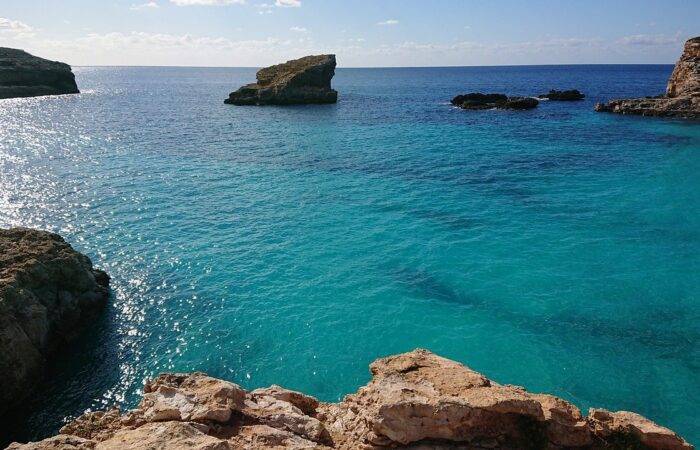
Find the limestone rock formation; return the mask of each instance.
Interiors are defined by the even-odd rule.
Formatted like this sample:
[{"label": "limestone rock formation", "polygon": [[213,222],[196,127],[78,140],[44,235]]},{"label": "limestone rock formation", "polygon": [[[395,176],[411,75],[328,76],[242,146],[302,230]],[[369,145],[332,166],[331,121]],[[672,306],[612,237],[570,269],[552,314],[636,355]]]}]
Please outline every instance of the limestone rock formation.
[{"label": "limestone rock formation", "polygon": [[522,110],[535,108],[539,104],[539,100],[529,97],[509,97],[504,94],[494,94],[470,93],[469,94],[459,95],[450,100],[452,104],[462,109],[472,110],[495,109],[501,109]]},{"label": "limestone rock formation", "polygon": [[86,449],[104,450],[119,449],[313,449],[376,450],[384,448],[425,449],[518,449],[576,449],[693,450],[692,446],[671,431],[633,413],[592,410],[587,418],[574,406],[564,400],[544,394],[531,394],[521,387],[498,384],[460,364],[421,349],[408,353],[377,360],[370,367],[373,378],[368,384],[338,403],[320,403],[314,398],[276,386],[248,392],[229,382],[214,379],[203,374],[164,374],[147,383],[143,400],[137,408],[123,414],[118,410],[87,413],[63,428],[60,435],[37,443],[9,445],[11,450]]},{"label": "limestone rock formation", "polygon": [[0,417],[30,393],[42,376],[46,362],[54,352],[79,335],[90,321],[94,319],[108,298],[109,277],[102,271],[93,268],[90,259],[76,251],[57,234],[23,228],[0,229]]},{"label": "limestone rock formation", "polygon": [[28,97],[79,93],[71,67],[64,63],[51,61],[34,56],[22,50],[0,47],[0,99],[20,97]]},{"label": "limestone rock formation", "polygon": [[574,101],[583,100],[585,97],[585,95],[579,91],[575,89],[563,91],[551,90],[546,94],[540,95],[539,94],[539,98],[543,99],[547,99],[553,101]]},{"label": "limestone rock formation", "polygon": [[279,105],[335,103],[337,99],[337,92],[331,88],[331,80],[335,73],[336,62],[335,55],[319,55],[317,56],[308,56],[262,69],[256,73],[257,82],[242,87],[236,91],[231,93],[225,103],[236,105]]},{"label": "limestone rock formation", "polygon": [[700,36],[686,41],[682,56],[676,65],[668,84],[665,94],[661,96],[629,99],[617,99],[611,100],[607,103],[600,103],[596,104],[595,110],[599,112],[608,112],[649,116],[670,117],[700,119]]}]

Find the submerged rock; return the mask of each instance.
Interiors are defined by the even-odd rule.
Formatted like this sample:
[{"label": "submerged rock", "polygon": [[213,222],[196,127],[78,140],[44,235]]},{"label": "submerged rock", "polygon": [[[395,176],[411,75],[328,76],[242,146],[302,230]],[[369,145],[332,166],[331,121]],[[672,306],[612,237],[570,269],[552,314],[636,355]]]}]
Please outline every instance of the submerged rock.
[{"label": "submerged rock", "polygon": [[572,404],[550,395],[529,393],[522,387],[498,384],[460,364],[422,350],[376,360],[370,367],[372,381],[338,403],[321,403],[312,397],[276,386],[247,393],[239,386],[201,374],[164,374],[146,384],[144,399],[136,409],[123,414],[116,409],[85,414],[62,429],[61,435],[36,443],[10,445],[12,450],[85,449],[264,449],[268,448],[368,450],[386,448],[425,449],[574,449],[599,450],[620,448],[642,450],[693,450],[692,446],[671,431],[633,413],[592,410],[587,418]]},{"label": "submerged rock", "polygon": [[0,47],[0,99],[20,97],[28,97],[79,93],[71,67],[64,63],[51,61],[34,56],[22,50]]},{"label": "submerged rock", "polygon": [[337,92],[331,88],[331,80],[334,76],[336,64],[335,55],[318,55],[305,57],[262,69],[256,73],[257,82],[242,87],[236,91],[231,93],[225,103],[236,105],[262,105],[269,104],[280,105],[326,103],[335,103],[337,99]]},{"label": "submerged rock", "polygon": [[49,232],[20,228],[0,229],[0,384],[0,415],[8,413],[32,392],[42,377],[47,360],[51,358],[54,352],[78,336],[97,315],[107,301],[109,278],[105,272],[93,268],[89,258],[75,250],[59,236]]},{"label": "submerged rock", "polygon": [[529,97],[509,97],[504,94],[494,94],[470,93],[469,94],[459,95],[450,100],[452,104],[462,109],[472,110],[495,109],[506,109],[521,110],[534,108],[539,104],[539,100]]},{"label": "submerged rock", "polygon": [[675,67],[664,95],[653,97],[626,99],[617,99],[611,100],[607,103],[596,103],[595,111],[649,116],[687,118],[700,119],[700,36],[687,41],[682,55]]},{"label": "submerged rock", "polygon": [[546,94],[540,95],[539,98],[546,99],[553,101],[575,101],[582,100],[586,97],[581,92],[575,89],[563,91],[551,90]]}]

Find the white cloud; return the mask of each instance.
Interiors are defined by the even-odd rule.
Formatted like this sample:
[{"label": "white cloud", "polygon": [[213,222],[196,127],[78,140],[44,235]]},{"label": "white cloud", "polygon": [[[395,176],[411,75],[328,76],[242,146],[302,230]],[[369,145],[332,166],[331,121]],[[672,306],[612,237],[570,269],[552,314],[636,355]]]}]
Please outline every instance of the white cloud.
[{"label": "white cloud", "polygon": [[155,9],[159,8],[159,5],[154,1],[148,1],[150,2],[139,4],[135,4],[130,7],[131,10],[136,11],[144,10],[149,9]]},{"label": "white cloud", "polygon": [[641,34],[623,37],[619,42],[625,45],[640,46],[650,46],[673,45],[681,42],[680,33],[673,36],[663,35],[664,34],[649,35]]},{"label": "white cloud", "polygon": [[14,37],[19,38],[24,38],[33,37],[34,35],[32,27],[20,21],[0,17],[0,33],[4,34],[8,34]]},{"label": "white cloud", "polygon": [[169,0],[178,6],[215,6],[237,4],[244,4],[246,0]]},{"label": "white cloud", "polygon": [[294,26],[294,27],[289,28],[290,31],[302,33],[308,33],[310,32],[307,28]]},{"label": "white cloud", "polygon": [[399,24],[399,21],[395,19],[387,19],[389,20],[382,21],[377,23],[377,25],[383,25],[381,26],[390,25],[395,25]]},{"label": "white cloud", "polygon": [[275,6],[280,7],[300,7],[303,5],[302,4],[301,0],[276,0],[275,5]]}]

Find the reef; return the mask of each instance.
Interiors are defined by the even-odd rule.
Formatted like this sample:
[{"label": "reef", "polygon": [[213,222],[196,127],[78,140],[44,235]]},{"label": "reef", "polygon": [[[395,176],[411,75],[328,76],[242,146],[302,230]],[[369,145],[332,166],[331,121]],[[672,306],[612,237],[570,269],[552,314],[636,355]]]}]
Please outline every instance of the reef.
[{"label": "reef", "polygon": [[257,82],[242,87],[236,91],[231,93],[224,103],[236,105],[280,105],[337,103],[337,92],[331,88],[331,80],[335,74],[336,60],[335,55],[319,55],[317,56],[308,56],[262,69],[256,73]]},{"label": "reef", "polygon": [[370,367],[372,378],[370,382],[338,403],[323,403],[305,394],[274,386],[248,392],[234,383],[213,378],[201,373],[181,374],[167,373],[145,383],[142,400],[136,409],[123,412],[117,409],[87,413],[62,428],[59,435],[34,443],[9,445],[11,450],[86,449],[102,450],[169,449],[225,450],[230,449],[377,449],[391,448],[414,449],[501,449],[514,450],[543,449],[580,449],[689,450],[694,448],[672,431],[634,413],[592,409],[586,417],[573,405],[559,398],[544,394],[531,394],[521,387],[499,384],[460,364],[424,350],[414,351],[377,360]]},{"label": "reef", "polygon": [[563,91],[551,90],[546,94],[539,95],[538,97],[542,99],[547,99],[553,101],[574,101],[583,100],[585,97],[585,95],[579,91],[574,89]]},{"label": "reef", "polygon": [[676,64],[664,94],[659,96],[628,99],[617,99],[611,100],[607,103],[596,103],[595,111],[648,116],[700,119],[700,37],[696,37],[685,42],[684,50],[680,59]]},{"label": "reef", "polygon": [[64,63],[52,61],[34,56],[22,50],[0,47],[0,99],[22,97],[30,97],[50,95],[72,94],[79,93],[75,78],[70,66]]},{"label": "reef", "polygon": [[470,93],[469,94],[459,95],[450,100],[452,104],[462,109],[471,110],[496,109],[525,110],[535,108],[540,103],[537,99],[529,97],[510,97],[504,94],[496,94]]},{"label": "reef", "polygon": [[57,234],[24,228],[0,229],[0,381],[0,416],[7,414],[21,403],[36,387],[42,379],[47,363],[58,351],[80,335],[97,316],[107,301],[109,278],[105,272],[95,269],[88,257],[76,251]]}]

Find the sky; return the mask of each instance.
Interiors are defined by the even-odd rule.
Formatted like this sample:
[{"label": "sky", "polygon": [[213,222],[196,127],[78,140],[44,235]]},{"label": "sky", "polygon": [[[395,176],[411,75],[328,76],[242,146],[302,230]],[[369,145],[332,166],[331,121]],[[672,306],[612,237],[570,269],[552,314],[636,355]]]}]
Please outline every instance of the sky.
[{"label": "sky", "polygon": [[700,35],[700,0],[324,0],[0,0],[0,46],[22,48],[38,56],[63,61],[75,66],[96,65],[150,65],[173,66],[260,67],[310,54],[335,53],[340,67],[443,66],[549,64],[673,63],[678,59],[685,39]]}]

